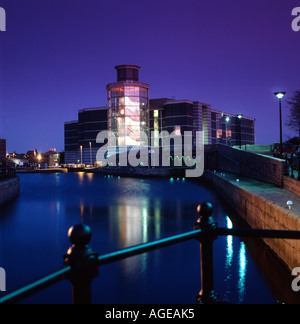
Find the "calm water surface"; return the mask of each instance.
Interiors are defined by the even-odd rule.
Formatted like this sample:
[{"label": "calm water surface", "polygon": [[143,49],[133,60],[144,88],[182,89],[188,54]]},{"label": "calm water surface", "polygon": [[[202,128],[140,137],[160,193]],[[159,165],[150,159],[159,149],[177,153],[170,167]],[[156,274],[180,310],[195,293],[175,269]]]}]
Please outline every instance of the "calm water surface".
[{"label": "calm water surface", "polygon": [[[232,227],[234,221],[231,213],[211,189],[190,182],[161,180],[147,180],[124,178],[106,178],[95,174],[75,173],[71,174],[20,174],[21,186],[21,193],[18,199],[0,209],[0,266],[6,269],[7,277],[7,290],[10,291],[20,286],[61,267],[64,254],[70,245],[67,236],[69,227],[81,222],[91,226],[94,234],[90,245],[101,254],[192,230],[197,216],[196,209],[199,202],[208,201],[214,203],[214,219],[223,227]],[[99,278],[95,279],[93,286],[93,303],[195,303],[195,297],[200,289],[200,255],[198,242],[194,240],[139,256],[99,268]],[[215,288],[222,300],[234,303],[275,303],[278,298],[274,292],[273,283],[268,281],[256,259],[262,259],[248,243],[238,238],[228,237],[219,237],[214,244],[215,280]],[[30,303],[71,303],[71,288],[69,282],[62,282],[27,300]]]}]

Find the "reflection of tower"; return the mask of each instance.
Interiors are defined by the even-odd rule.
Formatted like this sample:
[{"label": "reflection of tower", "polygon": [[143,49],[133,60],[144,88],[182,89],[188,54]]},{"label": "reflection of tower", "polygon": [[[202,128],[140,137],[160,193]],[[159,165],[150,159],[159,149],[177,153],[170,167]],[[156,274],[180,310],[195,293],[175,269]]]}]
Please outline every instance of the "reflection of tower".
[{"label": "reflection of tower", "polygon": [[139,78],[138,76],[140,67],[135,65],[120,65],[115,67],[117,71],[117,82],[107,84],[108,102],[108,129],[116,136],[116,144],[119,146],[134,146],[147,145],[141,136],[141,131],[148,135],[149,107],[149,90],[150,86],[148,84],[139,82]]}]

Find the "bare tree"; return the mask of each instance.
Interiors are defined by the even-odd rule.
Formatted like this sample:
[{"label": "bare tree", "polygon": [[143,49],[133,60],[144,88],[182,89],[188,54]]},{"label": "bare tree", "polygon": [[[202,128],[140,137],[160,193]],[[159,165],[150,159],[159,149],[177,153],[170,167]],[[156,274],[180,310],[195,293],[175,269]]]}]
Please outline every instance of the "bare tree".
[{"label": "bare tree", "polygon": [[293,92],[292,98],[291,96],[287,101],[286,101],[289,108],[289,113],[288,120],[286,124],[286,125],[299,134],[299,141],[300,139],[300,90]]}]

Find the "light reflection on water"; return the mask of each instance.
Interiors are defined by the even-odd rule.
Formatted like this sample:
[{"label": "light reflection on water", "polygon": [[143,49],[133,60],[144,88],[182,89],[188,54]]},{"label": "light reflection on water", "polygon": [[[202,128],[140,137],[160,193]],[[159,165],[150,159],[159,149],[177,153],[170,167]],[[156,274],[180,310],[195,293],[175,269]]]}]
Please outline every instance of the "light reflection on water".
[{"label": "light reflection on water", "polygon": [[[191,230],[197,217],[196,208],[199,202],[210,201],[214,204],[214,218],[221,226],[231,228],[233,225],[217,195],[211,190],[197,184],[186,181],[146,180],[112,177],[104,178],[94,174],[81,173],[73,174],[47,174],[21,175],[21,195],[16,201],[1,210],[0,225],[0,266],[4,267],[9,275],[8,287],[15,288],[61,266],[63,256],[70,244],[66,236],[69,227],[79,222],[91,225],[93,232],[92,247],[101,254],[170,236]],[[104,303],[194,303],[196,294],[200,291],[200,266],[199,245],[197,241],[189,241],[172,247],[130,258],[100,269],[100,277],[94,282],[93,291],[95,302]],[[238,238],[229,236],[216,239],[214,244],[215,288],[224,301],[238,303],[255,301],[268,303],[276,301],[248,253],[246,244]],[[58,288],[49,293],[45,292],[30,300],[34,302],[69,301],[70,295],[68,288]],[[258,296],[251,294],[250,286],[257,286],[262,293]],[[21,277],[18,269],[23,268]]]},{"label": "light reflection on water", "polygon": [[246,249],[245,244],[244,242],[240,242],[239,261],[239,279],[238,283],[239,299],[239,303],[243,303],[246,291],[245,283],[246,281],[247,266]]},{"label": "light reflection on water", "polygon": [[[226,302],[229,302],[229,296],[231,289],[231,282],[232,274],[231,274],[233,255],[233,237],[231,236],[227,236],[226,256],[225,267],[225,279],[226,291],[224,295],[224,299],[222,299]],[[226,227],[231,230],[233,226],[229,216],[226,216]]]}]

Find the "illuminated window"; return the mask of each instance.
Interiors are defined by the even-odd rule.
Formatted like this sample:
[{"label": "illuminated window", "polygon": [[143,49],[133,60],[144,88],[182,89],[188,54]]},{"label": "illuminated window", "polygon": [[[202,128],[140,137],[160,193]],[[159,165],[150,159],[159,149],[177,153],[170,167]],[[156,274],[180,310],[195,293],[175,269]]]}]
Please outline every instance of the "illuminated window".
[{"label": "illuminated window", "polygon": [[154,118],[158,118],[159,116],[159,111],[158,110],[154,110]]}]

